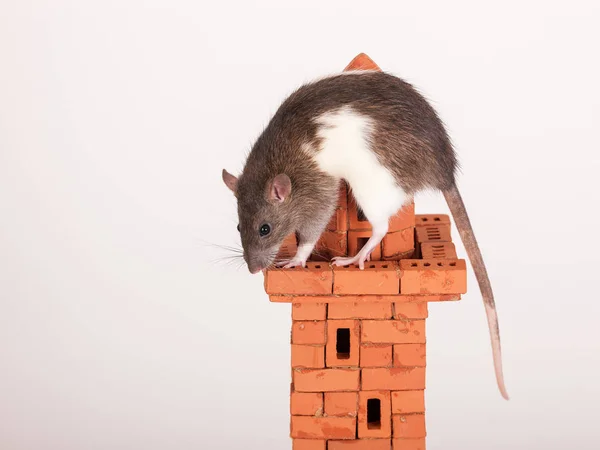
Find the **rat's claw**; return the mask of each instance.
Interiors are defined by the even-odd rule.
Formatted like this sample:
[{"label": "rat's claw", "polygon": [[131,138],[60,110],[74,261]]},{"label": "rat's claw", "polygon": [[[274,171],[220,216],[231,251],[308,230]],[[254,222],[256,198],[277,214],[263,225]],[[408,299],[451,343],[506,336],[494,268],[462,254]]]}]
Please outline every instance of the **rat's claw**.
[{"label": "rat's claw", "polygon": [[304,267],[306,266],[306,261],[304,261],[297,259],[292,259],[290,262],[283,266],[284,269],[287,269],[297,267],[299,266]]},{"label": "rat's claw", "polygon": [[364,270],[364,264],[366,260],[370,260],[370,252],[368,255],[364,255],[361,251],[356,256],[352,257],[334,257],[331,262],[337,266],[346,266],[356,264],[358,265],[360,270]]},{"label": "rat's claw", "polygon": [[334,257],[332,260],[333,264],[337,266],[345,266],[355,264],[358,259],[359,255],[352,257]]}]

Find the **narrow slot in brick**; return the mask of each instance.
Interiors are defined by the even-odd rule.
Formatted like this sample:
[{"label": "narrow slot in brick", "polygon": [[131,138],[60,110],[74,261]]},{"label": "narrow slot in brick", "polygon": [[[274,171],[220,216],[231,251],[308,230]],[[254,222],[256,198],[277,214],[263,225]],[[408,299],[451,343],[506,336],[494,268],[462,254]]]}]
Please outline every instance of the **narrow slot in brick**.
[{"label": "narrow slot in brick", "polygon": [[381,429],[381,401],[379,398],[367,399],[367,425],[368,429]]},{"label": "narrow slot in brick", "polygon": [[337,359],[350,359],[350,328],[337,328],[336,345]]}]

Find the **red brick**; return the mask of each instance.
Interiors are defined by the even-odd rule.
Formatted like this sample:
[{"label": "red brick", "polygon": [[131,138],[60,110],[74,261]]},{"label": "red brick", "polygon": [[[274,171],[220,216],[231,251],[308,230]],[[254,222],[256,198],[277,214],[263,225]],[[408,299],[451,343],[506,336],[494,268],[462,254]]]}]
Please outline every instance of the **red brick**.
[{"label": "red brick", "polygon": [[327,416],[349,416],[356,417],[358,408],[358,392],[326,392],[324,395],[324,411]]},{"label": "red brick", "polygon": [[394,346],[393,363],[394,367],[398,367],[402,366],[407,367],[426,367],[426,344],[400,344]]},{"label": "red brick", "polygon": [[278,260],[290,259],[296,255],[297,249],[297,242],[295,232],[286,238],[281,245],[277,255]]},{"label": "red brick", "polygon": [[334,212],[327,226],[326,231],[336,231],[340,232],[348,230],[348,220],[347,209],[340,208],[338,207]]},{"label": "red brick", "polygon": [[424,414],[410,414],[408,415],[394,415],[392,419],[393,425],[393,438],[421,438],[426,437],[426,433],[425,418]]},{"label": "red brick", "polygon": [[292,415],[321,416],[323,413],[323,393],[312,393],[292,392],[290,395],[290,411]]},{"label": "red brick", "polygon": [[292,319],[295,321],[318,320],[325,320],[327,315],[327,303],[292,303]]},{"label": "red brick", "polygon": [[310,344],[317,345],[319,344],[324,345],[326,341],[325,327],[326,321],[294,321],[292,324],[292,344]]},{"label": "red brick", "polygon": [[[358,320],[329,320],[327,323],[327,340],[328,344],[326,347],[326,367],[340,367],[359,366],[360,344],[360,324]],[[338,353],[338,329],[349,329],[350,334],[349,339],[350,346],[349,353]]]},{"label": "red brick", "polygon": [[[373,231],[365,230],[361,231],[357,230],[348,231],[348,256],[355,256],[359,251],[365,245],[367,240],[371,237]],[[371,253],[371,261],[378,261],[382,259],[381,243],[379,243]]]},{"label": "red brick", "polygon": [[425,413],[425,395],[424,390],[413,390],[411,391],[400,391],[392,392],[391,396],[392,400],[392,414]]},{"label": "red brick", "polygon": [[306,268],[298,267],[290,269],[270,269],[265,271],[265,289],[268,294],[332,294],[333,275],[331,267],[327,264],[320,262],[308,262]]},{"label": "red brick", "polygon": [[[358,439],[373,438],[391,438],[392,431],[391,428],[391,399],[390,392],[382,391],[360,391],[359,396],[358,433]],[[367,421],[367,413],[368,401],[372,399],[378,399],[380,402],[380,422],[377,424],[369,424]]]},{"label": "red brick", "polygon": [[392,439],[393,446],[393,450],[426,450],[426,442],[425,438],[418,438],[414,439]]},{"label": "red brick", "polygon": [[440,224],[442,225],[428,226],[416,226],[415,231],[416,241],[419,243],[444,242],[450,242],[452,241],[451,237],[450,226],[449,224]]},{"label": "red brick", "polygon": [[393,346],[385,344],[373,344],[369,345],[361,345],[360,363],[360,367],[390,367],[392,364]]},{"label": "red brick", "polygon": [[419,367],[413,368],[362,368],[362,390],[388,390],[392,391],[399,390],[416,390],[425,389],[425,368]]},{"label": "red brick", "polygon": [[415,216],[415,225],[418,227],[422,226],[441,225],[450,225],[450,219],[448,215],[440,214],[420,214]]},{"label": "red brick", "polygon": [[415,226],[414,201],[399,210],[397,214],[390,219],[388,231],[391,232],[402,230],[408,228],[414,228]]},{"label": "red brick", "polygon": [[325,346],[302,345],[292,344],[291,349],[291,362],[292,368],[325,368]]},{"label": "red brick", "polygon": [[343,369],[336,368],[332,369],[295,369],[293,373],[295,391],[300,392],[329,392],[352,391],[357,391],[359,387],[360,374],[360,370],[356,369]]},{"label": "red brick", "polygon": [[368,439],[364,440],[331,441],[328,442],[328,450],[390,450],[390,439]]},{"label": "red brick", "polygon": [[348,204],[347,200],[348,194],[348,187],[346,182],[342,181],[340,184],[339,194],[337,207],[343,209],[348,209]]},{"label": "red brick", "polygon": [[298,439],[354,439],[356,435],[356,418],[346,417],[319,417],[297,416],[292,416],[291,421],[291,437]]},{"label": "red brick", "polygon": [[391,344],[425,343],[426,339],[425,334],[425,320],[389,320],[384,321],[364,320],[362,323],[362,330],[361,343],[368,343]]},{"label": "red brick", "polygon": [[326,450],[326,445],[327,441],[325,440],[301,439],[293,439],[292,450]]},{"label": "red brick", "polygon": [[428,309],[427,302],[406,302],[402,303],[394,303],[394,318],[399,320],[414,319],[424,319],[428,317]]},{"label": "red brick", "polygon": [[418,302],[416,303],[431,302],[456,301],[461,299],[461,294],[428,294],[408,295],[404,294],[376,295],[343,295],[336,294],[332,295],[269,295],[270,302],[279,303],[324,303],[333,304],[350,302],[359,303],[368,303],[372,302],[383,303],[388,302],[405,303]]},{"label": "red brick", "polygon": [[321,236],[314,249],[311,258],[314,261],[330,261],[332,258],[340,256],[346,256],[348,253],[348,247],[347,249],[348,239],[346,231],[339,232],[335,231],[324,231]]},{"label": "red brick", "polygon": [[423,243],[420,245],[421,249],[421,259],[457,259],[457,255],[455,245],[451,242],[437,242],[435,243],[432,242],[428,243]]},{"label": "red brick", "polygon": [[338,266],[334,267],[335,279],[334,294],[399,294],[399,279],[397,262],[381,262],[373,261],[365,264],[365,269],[361,270],[356,266]]},{"label": "red brick", "polygon": [[348,196],[348,210],[349,230],[372,230],[371,224],[364,216],[359,218],[359,209],[357,204],[353,196],[350,193]]},{"label": "red brick", "polygon": [[462,294],[466,293],[466,265],[465,260],[402,260],[399,262],[402,275],[400,288],[402,294]]},{"label": "red brick", "polygon": [[382,243],[383,259],[393,258],[415,249],[415,245],[414,228],[408,228],[403,230],[395,232],[388,232],[384,237]]},{"label": "red brick", "polygon": [[364,53],[361,53],[355,57],[346,67],[343,71],[354,70],[369,70],[380,71],[380,69],[374,61]]},{"label": "red brick", "polygon": [[390,303],[384,302],[361,303],[351,302],[345,302],[341,303],[334,303],[329,306],[328,313],[328,319],[390,319],[392,316],[392,308]]}]

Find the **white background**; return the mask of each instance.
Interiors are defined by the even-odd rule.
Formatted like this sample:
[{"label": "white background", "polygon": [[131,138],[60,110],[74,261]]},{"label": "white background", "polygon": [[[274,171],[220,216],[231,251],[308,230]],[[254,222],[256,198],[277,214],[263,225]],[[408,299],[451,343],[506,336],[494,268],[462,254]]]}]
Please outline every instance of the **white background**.
[{"label": "white background", "polygon": [[[224,2],[182,1],[1,1],[0,12],[0,449],[5,450],[289,449],[288,422],[290,306],[269,303],[260,277],[216,260],[229,254],[208,244],[237,244],[235,201],[219,179],[222,167],[239,172],[246,152],[281,100],[301,83],[342,69],[358,52],[365,51],[383,68],[411,81],[433,102],[449,129],[463,164],[460,186],[485,257],[497,297],[510,402],[502,401],[495,385],[484,311],[471,271],[469,292],[461,303],[431,304],[428,325],[428,446],[429,450],[500,449],[600,449],[600,369],[598,201],[600,92],[598,2],[504,1],[383,2],[379,1]],[[448,212],[440,194],[417,197],[417,212]]]}]

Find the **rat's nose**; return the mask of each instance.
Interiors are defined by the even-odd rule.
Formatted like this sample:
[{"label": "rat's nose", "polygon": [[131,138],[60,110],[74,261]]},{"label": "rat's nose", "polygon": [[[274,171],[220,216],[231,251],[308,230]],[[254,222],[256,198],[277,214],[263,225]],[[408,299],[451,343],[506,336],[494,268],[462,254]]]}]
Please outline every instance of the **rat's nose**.
[{"label": "rat's nose", "polygon": [[252,263],[248,265],[249,270],[251,274],[255,274],[261,271],[263,268],[259,265],[255,263]]}]

